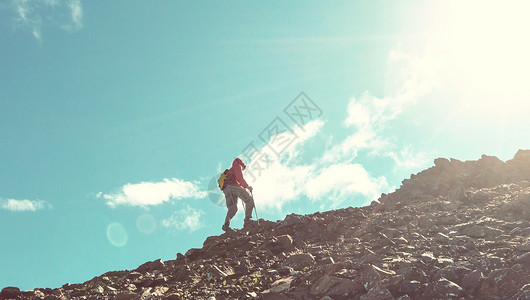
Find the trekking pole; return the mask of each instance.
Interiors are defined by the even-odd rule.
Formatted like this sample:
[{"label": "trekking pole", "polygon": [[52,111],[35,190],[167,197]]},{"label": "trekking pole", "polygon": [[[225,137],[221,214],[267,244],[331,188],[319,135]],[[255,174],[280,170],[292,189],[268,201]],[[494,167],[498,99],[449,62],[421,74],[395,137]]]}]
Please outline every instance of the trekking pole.
[{"label": "trekking pole", "polygon": [[250,191],[252,199],[254,203],[254,208],[256,216],[258,227],[259,225],[259,218],[257,212],[255,201],[253,195],[253,193],[254,192]]}]

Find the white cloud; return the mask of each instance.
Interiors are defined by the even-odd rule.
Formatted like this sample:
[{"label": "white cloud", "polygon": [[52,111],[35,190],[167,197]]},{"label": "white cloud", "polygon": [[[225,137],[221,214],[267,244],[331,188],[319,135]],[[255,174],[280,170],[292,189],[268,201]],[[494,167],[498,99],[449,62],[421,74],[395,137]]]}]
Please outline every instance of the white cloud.
[{"label": "white cloud", "polygon": [[71,22],[64,25],[64,28],[72,32],[79,30],[82,26],[83,12],[80,0],[70,0],[66,2],[66,4],[70,11]]},{"label": "white cloud", "polygon": [[421,152],[417,153],[410,150],[410,146],[404,148],[398,153],[391,151],[386,154],[388,157],[392,158],[395,164],[395,168],[404,169],[406,170],[420,167],[425,165],[428,161],[426,154]]},{"label": "white cloud", "polygon": [[303,188],[308,177],[311,173],[314,167],[307,165],[300,166],[287,164],[276,161],[259,174],[257,172],[255,179],[248,175],[251,170],[244,175],[255,190],[255,198],[260,207],[267,208],[272,208],[280,210],[288,202],[297,200],[303,193]]},{"label": "white cloud", "polygon": [[15,13],[15,26],[19,27],[32,33],[35,38],[40,41],[42,40],[42,29],[44,25],[50,23],[70,32],[74,32],[82,28],[83,16],[83,12],[81,0],[69,0],[65,1],[51,0],[12,0],[10,6],[6,6]]},{"label": "white cloud", "polygon": [[[296,159],[300,154],[302,145],[320,132],[325,122],[317,120],[307,124],[303,127],[294,132],[299,136],[299,140],[288,149],[283,156],[276,160],[261,163],[254,160],[248,167],[245,173],[245,177],[255,190],[255,202],[261,207],[267,209],[276,209],[281,210],[287,203],[296,201],[305,196],[314,201],[332,201],[335,205],[356,195],[362,195],[370,200],[378,197],[383,189],[387,188],[385,177],[373,178],[360,164],[352,164],[343,160],[333,161],[325,157],[315,159],[312,163],[304,164],[295,163]],[[267,146],[261,150],[267,154]],[[330,154],[326,152],[328,158]]]},{"label": "white cloud", "polygon": [[294,129],[294,134],[298,137],[286,150],[285,154],[285,158],[289,163],[293,159],[300,154],[300,146],[307,141],[317,135],[321,130],[325,124],[325,122],[317,119],[309,122],[302,127],[296,126]]},{"label": "white cloud", "polygon": [[206,197],[206,192],[202,192],[196,184],[191,182],[174,178],[170,179],[165,179],[160,182],[143,182],[135,184],[128,183],[123,186],[119,192],[111,194],[98,193],[98,197],[107,200],[107,205],[114,208],[120,205],[146,207],[154,205],[158,205],[167,202],[173,199],[177,200],[185,198],[201,198]]},{"label": "white cloud", "polygon": [[318,175],[311,178],[306,182],[305,191],[307,195],[310,199],[320,199],[325,196],[336,204],[346,200],[347,197],[361,194],[366,197],[368,201],[373,200],[378,198],[382,190],[388,187],[385,177],[375,178],[369,174],[365,168],[361,164],[338,163],[329,166],[323,169]]},{"label": "white cloud", "polygon": [[370,124],[371,117],[373,114],[370,108],[358,102],[354,101],[350,101],[347,108],[348,115],[344,122],[346,126],[351,126],[362,127],[366,125],[366,124]]},{"label": "white cloud", "polygon": [[299,165],[276,161],[252,180],[249,175],[245,174],[249,182],[255,190],[254,194],[257,205],[266,209],[276,209],[281,210],[286,203],[297,201],[303,196],[316,201],[332,202],[336,205],[357,195],[362,195],[369,201],[375,199],[384,191],[389,188],[385,177],[374,178],[361,164],[343,163],[322,163],[322,161],[316,161],[312,164],[306,165]]},{"label": "white cloud", "polygon": [[1,203],[0,207],[6,210],[15,212],[30,211],[34,211],[46,209],[50,209],[52,206],[48,203],[44,201],[21,200],[12,199],[8,199],[0,202]]},{"label": "white cloud", "polygon": [[383,137],[377,135],[373,128],[369,127],[365,127],[360,129],[347,137],[341,142],[333,146],[326,151],[323,156],[323,161],[330,163],[344,161],[353,161],[357,156],[360,150],[368,149],[375,154],[381,153],[385,149],[387,149],[390,143]]},{"label": "white cloud", "polygon": [[393,119],[396,115],[401,113],[408,104],[413,104],[434,90],[443,87],[442,72],[444,61],[440,57],[435,45],[429,43],[420,54],[416,55],[406,51],[400,46],[391,51],[389,57],[389,66],[394,69],[392,76],[393,87],[396,91],[395,95],[389,99],[388,104],[392,106],[392,110],[396,114],[389,114],[390,119]]},{"label": "white cloud", "polygon": [[14,0],[13,5],[14,9],[17,16],[15,19],[18,25],[25,29],[30,31],[37,40],[41,40],[41,31],[42,23],[40,15],[36,14],[33,7],[30,4],[28,0]]},{"label": "white cloud", "polygon": [[296,126],[294,130],[298,137],[297,143],[302,143],[315,136],[322,128],[325,124],[325,122],[317,119],[310,122],[309,122],[302,127]]},{"label": "white cloud", "polygon": [[[314,120],[301,127],[295,127],[294,133],[297,137],[279,157],[265,145],[259,152],[259,155],[254,156],[251,162],[247,164],[247,169],[244,176],[248,183],[252,185],[256,190],[256,200],[262,208],[274,208],[280,210],[288,202],[297,200],[303,192],[303,187],[308,176],[312,171],[315,166],[309,165],[297,165],[294,161],[301,153],[301,146],[320,132],[325,123],[321,120]],[[285,136],[285,140],[290,140],[292,137],[292,133],[281,133],[290,136]],[[278,137],[272,137],[271,140],[275,140]]]},{"label": "white cloud", "polygon": [[188,230],[192,232],[198,230],[204,226],[201,221],[201,216],[204,215],[204,212],[200,210],[196,210],[187,205],[185,208],[175,212],[168,218],[161,221],[162,226],[169,228],[175,228],[178,230]]}]

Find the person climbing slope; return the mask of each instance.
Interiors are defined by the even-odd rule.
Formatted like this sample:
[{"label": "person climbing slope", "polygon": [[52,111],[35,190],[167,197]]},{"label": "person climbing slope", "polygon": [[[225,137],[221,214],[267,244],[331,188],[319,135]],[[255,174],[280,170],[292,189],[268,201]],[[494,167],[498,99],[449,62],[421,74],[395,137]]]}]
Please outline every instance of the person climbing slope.
[{"label": "person climbing slope", "polygon": [[226,199],[226,203],[228,210],[225,220],[225,222],[222,228],[225,232],[231,230],[230,225],[230,220],[234,217],[237,212],[237,201],[239,197],[245,203],[245,220],[244,224],[246,225],[251,222],[253,207],[254,209],[254,201],[247,189],[252,193],[252,187],[248,185],[243,176],[242,171],[247,167],[240,158],[236,158],[233,162],[231,167],[226,174],[226,181],[224,182],[223,191]]}]

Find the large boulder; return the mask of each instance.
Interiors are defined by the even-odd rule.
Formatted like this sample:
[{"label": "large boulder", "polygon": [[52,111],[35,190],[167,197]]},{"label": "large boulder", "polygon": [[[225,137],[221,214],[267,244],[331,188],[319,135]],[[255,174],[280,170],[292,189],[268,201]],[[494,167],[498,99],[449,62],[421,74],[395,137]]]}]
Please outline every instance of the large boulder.
[{"label": "large boulder", "polygon": [[313,284],[310,289],[310,294],[316,296],[320,295],[321,296],[325,294],[332,288],[339,284],[341,281],[341,279],[337,277],[332,276],[324,275]]},{"label": "large boulder", "polygon": [[0,299],[13,299],[18,298],[21,294],[21,292],[19,288],[17,287],[6,287],[2,289],[0,293]]},{"label": "large boulder", "polygon": [[147,262],[138,267],[135,271],[139,272],[140,273],[144,273],[159,269],[163,268],[165,265],[164,261],[162,259],[158,259],[158,260]]},{"label": "large boulder", "polygon": [[353,299],[357,296],[365,293],[367,291],[360,282],[356,280],[346,279],[343,278],[336,286],[330,289],[326,294],[333,299]]},{"label": "large boulder", "polygon": [[277,254],[291,250],[294,248],[293,239],[290,235],[286,234],[285,235],[281,235],[276,237],[272,237],[271,239],[264,243],[262,247],[269,250],[274,254]]},{"label": "large boulder", "polygon": [[445,278],[440,278],[438,281],[430,283],[427,289],[422,296],[422,299],[460,299],[463,293],[463,289],[455,283],[450,281]]},{"label": "large boulder", "polygon": [[283,263],[284,266],[288,266],[291,267],[296,270],[300,270],[304,268],[304,267],[308,267],[312,265],[315,261],[315,259],[313,255],[309,253],[301,253],[299,254],[294,254],[289,256]]}]

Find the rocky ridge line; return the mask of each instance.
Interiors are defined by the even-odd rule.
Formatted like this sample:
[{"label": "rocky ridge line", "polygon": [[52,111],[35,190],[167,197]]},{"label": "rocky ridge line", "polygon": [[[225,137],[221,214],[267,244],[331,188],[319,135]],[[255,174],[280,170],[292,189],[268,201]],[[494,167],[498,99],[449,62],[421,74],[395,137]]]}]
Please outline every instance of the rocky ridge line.
[{"label": "rocky ridge line", "polygon": [[434,166],[404,180],[400,188],[365,207],[352,207],[307,215],[289,214],[284,220],[275,222],[260,220],[260,226],[248,226],[239,231],[208,237],[201,248],[188,250],[184,255],[179,253],[176,260],[147,262],[134,270],[108,272],[81,284],[67,284],[57,289],[37,289],[22,292],[14,287],[3,288],[0,299],[277,299],[358,299],[362,300],[377,299],[530,299],[530,150],[519,150],[512,160],[504,162],[495,157],[483,155],[480,160],[463,162],[455,159],[436,159]]}]

